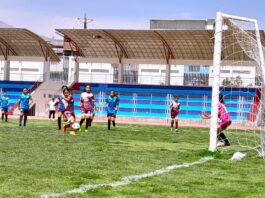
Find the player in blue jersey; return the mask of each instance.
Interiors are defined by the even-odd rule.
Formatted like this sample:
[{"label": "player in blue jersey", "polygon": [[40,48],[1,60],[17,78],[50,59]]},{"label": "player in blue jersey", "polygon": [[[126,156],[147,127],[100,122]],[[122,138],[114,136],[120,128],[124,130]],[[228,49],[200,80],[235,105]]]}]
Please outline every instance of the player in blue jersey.
[{"label": "player in blue jersey", "polygon": [[[59,105],[58,110],[58,129],[61,130],[62,122],[62,118],[65,107],[63,101],[64,97],[63,92],[61,95],[57,96],[56,101],[56,105]],[[66,89],[67,89],[69,88],[65,85],[63,85],[61,89],[62,91],[62,92]]]},{"label": "player in blue jersey", "polygon": [[110,130],[111,125],[111,121],[113,123],[113,127],[117,126],[116,125],[115,120],[119,105],[119,99],[115,92],[113,91],[111,91],[109,96],[106,100],[107,108],[108,126],[108,130]]},{"label": "player in blue jersey", "polygon": [[1,95],[3,96],[0,98],[1,109],[2,115],[2,121],[4,121],[4,116],[5,118],[5,122],[7,122],[8,116],[8,110],[10,102],[9,103],[9,98],[8,98],[6,93],[5,92]]},{"label": "player in blue jersey", "polygon": [[24,122],[23,126],[26,126],[27,118],[30,106],[32,103],[33,102],[31,94],[29,92],[28,88],[23,88],[23,92],[20,97],[19,99],[20,113],[21,111],[19,122],[19,126],[22,126],[22,121],[24,116]]}]

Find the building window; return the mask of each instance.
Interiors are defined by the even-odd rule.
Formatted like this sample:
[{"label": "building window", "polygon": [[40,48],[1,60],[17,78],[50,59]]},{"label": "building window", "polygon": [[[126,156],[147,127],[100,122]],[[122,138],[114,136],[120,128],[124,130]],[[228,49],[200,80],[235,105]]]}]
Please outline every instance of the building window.
[{"label": "building window", "polygon": [[233,70],[233,73],[236,74],[251,74],[251,71],[247,70]]},{"label": "building window", "polygon": [[221,73],[228,74],[230,73],[230,70],[221,70]]},{"label": "building window", "polygon": [[189,72],[200,72],[200,66],[192,65],[190,65],[189,68]]},{"label": "building window", "polygon": [[109,70],[105,69],[91,69],[91,72],[94,73],[109,73]]},{"label": "building window", "polygon": [[159,69],[141,69],[141,72],[144,73],[159,73]]},{"label": "building window", "polygon": [[[170,72],[171,74],[175,74],[179,73],[179,70],[171,70]],[[161,70],[161,73],[166,73],[166,70]]]},{"label": "building window", "polygon": [[39,69],[27,68],[22,68],[21,71],[24,72],[39,72]]},{"label": "building window", "polygon": [[80,72],[89,72],[89,69],[79,69]]}]

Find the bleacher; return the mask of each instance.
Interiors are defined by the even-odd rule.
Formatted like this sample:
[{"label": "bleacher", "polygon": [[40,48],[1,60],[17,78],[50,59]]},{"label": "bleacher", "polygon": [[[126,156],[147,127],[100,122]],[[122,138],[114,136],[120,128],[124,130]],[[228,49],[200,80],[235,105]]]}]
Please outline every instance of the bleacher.
[{"label": "bleacher", "polygon": [[[174,95],[178,95],[181,106],[181,111],[180,118],[185,119],[199,119],[202,112],[210,113],[211,105],[211,87],[204,87],[172,86],[140,85],[130,85],[108,84],[90,84],[98,106],[102,109],[104,109],[104,102],[107,96],[108,92],[112,90],[116,91],[120,99],[120,106],[118,116],[131,116],[164,118],[169,117],[169,107],[170,103],[173,99]],[[222,94],[225,95],[225,102],[228,110],[233,120],[246,120],[248,117],[252,107],[256,93],[256,88],[220,88]],[[85,84],[83,83],[76,83],[71,87],[74,91],[75,109],[76,114],[80,114],[79,101],[81,91],[84,90]],[[102,112],[104,116],[105,111]]]},{"label": "bleacher", "polygon": [[10,109],[9,107],[10,112],[8,113],[12,114],[12,111],[14,106],[18,101],[19,97],[21,94],[24,87],[31,89],[33,87],[34,87],[35,82],[27,81],[0,81],[0,89],[2,89],[2,92],[6,92],[10,100]]}]

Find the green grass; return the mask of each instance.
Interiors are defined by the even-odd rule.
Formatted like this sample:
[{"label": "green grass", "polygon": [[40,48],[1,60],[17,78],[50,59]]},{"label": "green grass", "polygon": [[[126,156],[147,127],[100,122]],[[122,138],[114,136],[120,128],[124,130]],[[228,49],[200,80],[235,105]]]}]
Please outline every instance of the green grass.
[{"label": "green grass", "polygon": [[[235,146],[222,149],[215,153],[207,152],[208,142],[208,129],[194,128],[180,128],[181,133],[172,133],[167,127],[157,126],[118,125],[118,127],[110,131],[106,131],[106,126],[102,124],[95,124],[89,133],[80,133],[75,137],[62,134],[56,130],[56,122],[29,120],[28,126],[24,128],[19,128],[16,120],[12,120],[8,123],[0,123],[0,196],[5,198],[12,197],[38,197],[43,194],[48,194],[56,192],[63,192],[87,184],[93,184],[115,182],[126,176],[145,173],[178,163],[195,161],[205,156],[213,155],[215,159],[204,164],[190,167],[177,169],[165,174],[133,182],[129,185],[114,188],[108,187],[101,187],[83,194],[75,195],[69,197],[145,197],[230,197],[265,197],[265,161],[257,156],[254,151],[245,151],[248,155],[245,160],[236,162],[228,160],[239,147]],[[232,132],[229,136],[233,141],[239,132]]]}]

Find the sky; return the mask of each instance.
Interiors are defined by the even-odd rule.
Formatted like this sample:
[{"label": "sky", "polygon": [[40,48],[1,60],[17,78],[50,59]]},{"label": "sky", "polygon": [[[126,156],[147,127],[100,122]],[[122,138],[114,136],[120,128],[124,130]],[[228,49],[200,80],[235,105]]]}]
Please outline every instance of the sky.
[{"label": "sky", "polygon": [[210,19],[215,18],[216,12],[220,11],[235,15],[258,19],[260,28],[265,29],[265,0],[92,0],[7,0],[0,0],[0,20],[15,27],[26,28],[38,34],[50,37],[59,37],[55,32],[55,28],[82,28],[82,24],[76,18],[83,17],[86,12],[87,17],[95,20],[87,26],[88,28],[107,29],[149,29],[149,19]]}]

